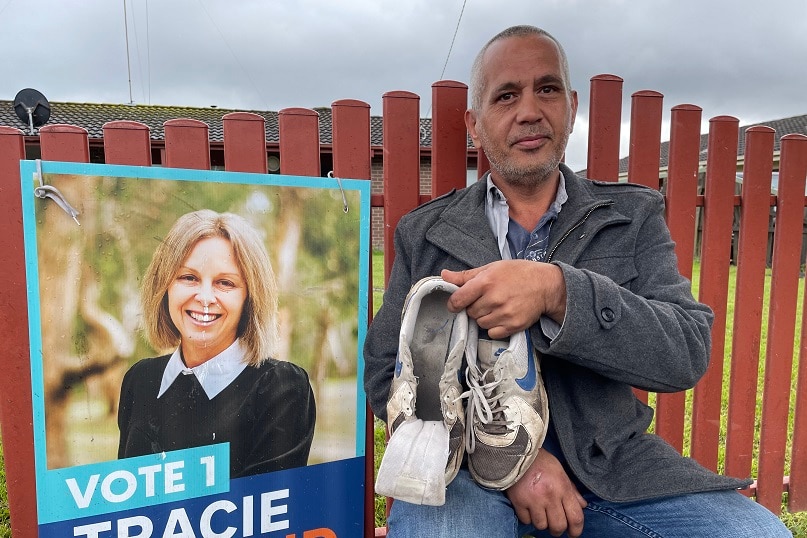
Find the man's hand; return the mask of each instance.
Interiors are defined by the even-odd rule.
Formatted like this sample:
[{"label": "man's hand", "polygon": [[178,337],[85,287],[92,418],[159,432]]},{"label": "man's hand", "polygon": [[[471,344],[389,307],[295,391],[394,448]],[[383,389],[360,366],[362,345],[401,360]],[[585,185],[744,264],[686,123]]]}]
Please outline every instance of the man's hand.
[{"label": "man's hand", "polygon": [[558,460],[551,453],[540,449],[536,459],[522,478],[505,492],[511,502],[519,520],[524,523],[530,523],[540,530],[548,529],[552,536],[560,536],[565,530],[570,538],[579,537],[583,530],[584,520],[583,509],[587,504],[571,481]]},{"label": "man's hand", "polygon": [[478,268],[458,272],[443,270],[440,275],[444,280],[461,287],[449,297],[448,306],[453,313],[464,309],[493,339],[504,339],[535,324],[541,316],[546,315],[562,325],[565,316],[566,294],[565,282],[560,268],[552,264],[522,260],[500,260]]}]

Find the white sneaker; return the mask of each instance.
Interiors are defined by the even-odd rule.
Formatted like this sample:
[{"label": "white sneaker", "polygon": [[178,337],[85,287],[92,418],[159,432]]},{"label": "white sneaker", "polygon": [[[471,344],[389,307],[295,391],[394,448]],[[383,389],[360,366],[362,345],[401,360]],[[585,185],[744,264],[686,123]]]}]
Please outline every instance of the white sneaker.
[{"label": "white sneaker", "polygon": [[502,490],[509,488],[522,476],[533,462],[545,438],[549,420],[548,400],[541,376],[540,363],[528,332],[522,331],[511,336],[508,342],[476,338],[478,330],[475,322],[471,320],[467,348],[466,378],[469,388],[465,394],[468,398],[467,410],[468,418],[466,437],[469,471],[478,484],[489,489]]},{"label": "white sneaker", "polygon": [[[435,432],[428,422],[439,422],[449,443],[439,466],[442,471],[442,491],[437,493],[436,497],[444,496],[444,488],[457,475],[464,454],[465,415],[461,399],[462,389],[460,378],[468,331],[468,318],[464,311],[456,314],[447,309],[447,298],[459,288],[436,277],[427,277],[416,283],[407,296],[403,310],[398,353],[387,408],[390,437],[382,463],[388,458],[410,459],[412,454],[426,454],[424,447],[427,443],[434,443]],[[383,476],[380,468],[376,486],[377,493],[399,498],[379,490],[379,486],[386,491],[413,491],[413,484],[419,480],[427,488],[437,487],[433,476],[424,476],[424,468],[432,468],[422,462],[417,465],[413,462],[398,478]],[[408,434],[399,436],[402,441],[396,441],[396,433],[402,424],[418,420],[428,423],[420,428],[408,428]],[[413,492],[410,498],[435,498],[435,495]],[[402,499],[419,504],[428,503]],[[393,487],[396,480],[401,487]]]}]

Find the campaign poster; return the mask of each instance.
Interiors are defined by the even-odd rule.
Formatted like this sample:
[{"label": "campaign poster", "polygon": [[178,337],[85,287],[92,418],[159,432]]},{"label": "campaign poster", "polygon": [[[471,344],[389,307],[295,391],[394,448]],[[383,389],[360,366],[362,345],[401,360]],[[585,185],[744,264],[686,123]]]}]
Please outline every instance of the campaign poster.
[{"label": "campaign poster", "polygon": [[134,538],[250,536],[324,538],[361,536],[364,518],[366,404],[359,374],[363,369],[361,350],[367,324],[370,211],[370,184],[359,180],[23,160],[21,166],[31,362],[38,525],[40,537]]}]

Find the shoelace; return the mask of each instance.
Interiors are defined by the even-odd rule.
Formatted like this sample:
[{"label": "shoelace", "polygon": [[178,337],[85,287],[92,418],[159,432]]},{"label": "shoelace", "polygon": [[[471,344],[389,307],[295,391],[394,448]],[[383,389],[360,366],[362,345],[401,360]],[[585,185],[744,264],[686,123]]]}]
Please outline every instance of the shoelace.
[{"label": "shoelace", "polygon": [[489,433],[499,434],[506,433],[509,423],[504,416],[504,408],[499,401],[504,394],[494,394],[494,389],[501,384],[501,378],[485,381],[494,373],[493,369],[486,370],[483,374],[475,365],[466,366],[466,381],[469,389],[460,395],[459,399],[467,398],[466,411],[466,431],[465,440],[467,453],[474,453],[476,444],[476,434],[473,426],[476,420],[488,426],[485,430]]}]

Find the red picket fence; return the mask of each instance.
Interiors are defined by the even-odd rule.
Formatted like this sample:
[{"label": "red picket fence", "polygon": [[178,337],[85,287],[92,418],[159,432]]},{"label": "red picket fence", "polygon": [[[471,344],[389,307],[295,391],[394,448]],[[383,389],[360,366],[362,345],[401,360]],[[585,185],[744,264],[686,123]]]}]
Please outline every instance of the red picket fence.
[{"label": "red picket fence", "polygon": [[[770,195],[774,132],[761,126],[747,130],[742,193],[734,195],[739,122],[730,116],[711,119],[704,195],[697,194],[701,109],[688,104],[672,108],[668,178],[666,182],[667,219],[677,246],[680,272],[691,278],[695,252],[696,212],[703,211],[699,298],[715,310],[712,360],[707,374],[694,390],[691,416],[687,416],[685,393],[656,395],[656,431],[682,452],[688,439],[691,456],[707,467],[718,471],[718,453],[724,453],[725,474],[750,477],[756,456],[756,482],[750,493],[773,512],[780,512],[783,491],[788,492],[788,510],[807,511],[807,390],[791,396],[800,254],[807,171],[807,136],[790,134],[781,139],[779,195]],[[5,344],[4,375],[0,377],[0,410],[13,536],[21,538],[37,536],[31,416],[31,393],[27,309],[20,192],[19,160],[25,158],[25,136],[17,129],[0,126],[0,266],[4,267],[5,284],[0,291],[0,340]],[[419,195],[419,96],[398,90],[383,95],[384,193],[372,195],[372,206],[384,207],[387,276],[394,256],[392,234],[400,216],[430,197]],[[467,139],[463,120],[468,88],[459,82],[443,81],[433,84],[432,197],[465,185]],[[616,181],[618,174],[622,80],[610,74],[592,78],[588,162],[588,177]],[[333,102],[333,173],[339,177],[371,179],[369,105],[351,99]],[[659,189],[659,160],[663,96],[647,90],[632,96],[629,178]],[[281,174],[320,175],[318,113],[293,107],[279,113]],[[264,118],[248,113],[232,113],[224,117],[225,170],[266,173],[267,161]],[[210,169],[209,126],[196,120],[176,119],[165,123],[165,167]],[[148,128],[140,123],[119,121],[104,125],[104,150],[107,164],[152,165]],[[39,130],[42,160],[89,162],[88,132],[73,125],[50,125]],[[776,226],[763,380],[758,379],[768,217],[771,206],[776,208]],[[727,310],[733,216],[736,206],[740,209],[734,318],[729,321]],[[722,379],[730,376],[725,443],[721,436]],[[758,383],[764,385],[758,451],[754,450]],[[373,493],[367,488],[365,535],[373,536]],[[367,431],[367,484],[373,484],[373,435]],[[795,406],[788,476],[785,476],[791,398]],[[730,365],[723,361],[727,322],[733,324]],[[807,386],[807,359],[800,360],[798,386]],[[807,341],[802,340],[798,358],[807,354]],[[484,155],[480,155],[479,172],[485,170]],[[368,430],[374,424],[368,410]]]}]

